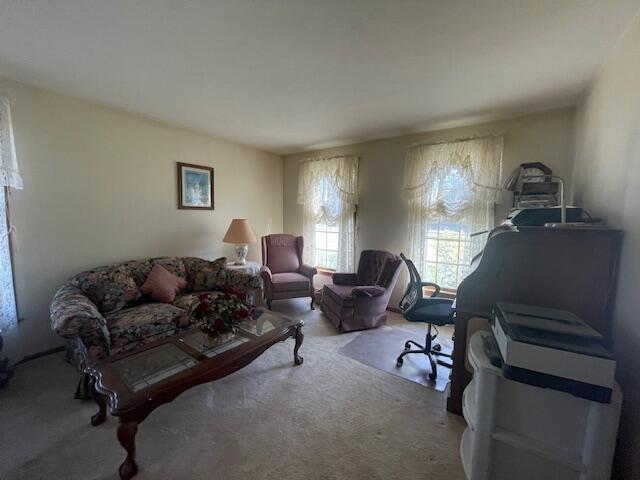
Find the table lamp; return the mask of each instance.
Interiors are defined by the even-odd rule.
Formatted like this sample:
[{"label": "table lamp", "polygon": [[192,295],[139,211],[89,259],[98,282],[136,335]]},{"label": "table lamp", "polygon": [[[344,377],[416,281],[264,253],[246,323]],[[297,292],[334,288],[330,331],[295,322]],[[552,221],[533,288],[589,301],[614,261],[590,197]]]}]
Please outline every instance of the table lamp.
[{"label": "table lamp", "polygon": [[247,220],[248,219],[233,219],[223,239],[223,242],[236,244],[235,251],[237,256],[236,265],[246,265],[246,256],[248,252],[248,243],[255,243],[257,240]]}]

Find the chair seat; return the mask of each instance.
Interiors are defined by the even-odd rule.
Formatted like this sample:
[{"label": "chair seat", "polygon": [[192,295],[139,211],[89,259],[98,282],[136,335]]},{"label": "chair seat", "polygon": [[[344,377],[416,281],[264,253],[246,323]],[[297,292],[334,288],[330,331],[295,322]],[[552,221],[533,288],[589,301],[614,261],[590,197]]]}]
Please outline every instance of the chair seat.
[{"label": "chair seat", "polygon": [[431,323],[435,325],[444,325],[453,323],[452,306],[453,300],[449,302],[428,303],[428,299],[424,299],[425,300],[421,305],[417,305],[408,312],[405,313],[405,317],[408,321],[415,322]]},{"label": "chair seat", "polygon": [[344,307],[353,307],[353,300],[352,292],[355,287],[352,285],[347,285],[325,284],[323,290],[323,296],[327,295],[326,296],[330,298],[338,304]]},{"label": "chair seat", "polygon": [[299,273],[293,272],[287,272],[285,273],[277,273],[272,275],[272,287],[274,292],[287,292],[294,291],[309,290],[310,285],[309,282],[309,278]]},{"label": "chair seat", "polygon": [[185,326],[186,314],[185,310],[169,304],[159,303],[148,303],[119,311],[106,317],[112,344],[112,353],[119,353],[133,349],[150,342],[176,333],[177,329]]}]

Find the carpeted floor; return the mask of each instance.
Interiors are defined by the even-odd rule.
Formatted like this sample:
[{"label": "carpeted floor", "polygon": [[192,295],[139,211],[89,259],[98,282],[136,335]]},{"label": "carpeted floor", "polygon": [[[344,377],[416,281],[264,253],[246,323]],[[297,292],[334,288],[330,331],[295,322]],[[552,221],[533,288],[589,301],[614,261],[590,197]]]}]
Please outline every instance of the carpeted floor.
[{"label": "carpeted floor", "polygon": [[[318,310],[309,312],[307,300],[274,302],[274,310],[303,317],[306,323],[304,343],[300,351],[306,360],[301,367],[292,367],[292,341],[276,345],[246,368],[217,382],[196,387],[155,411],[140,426],[137,437],[138,479],[233,479],[385,480],[406,479],[455,480],[464,478],[459,458],[459,443],[465,421],[445,411],[445,394],[368,366],[337,353],[339,349],[354,339],[357,333],[337,335]],[[0,394],[0,479],[117,479],[117,468],[125,456],[116,439],[116,419],[110,418],[100,427],[89,426],[89,417],[96,409],[92,403],[72,399],[78,373],[58,354],[34,361],[19,367],[13,380]],[[407,324],[398,314],[390,314],[390,324],[421,334],[423,326]]]}]

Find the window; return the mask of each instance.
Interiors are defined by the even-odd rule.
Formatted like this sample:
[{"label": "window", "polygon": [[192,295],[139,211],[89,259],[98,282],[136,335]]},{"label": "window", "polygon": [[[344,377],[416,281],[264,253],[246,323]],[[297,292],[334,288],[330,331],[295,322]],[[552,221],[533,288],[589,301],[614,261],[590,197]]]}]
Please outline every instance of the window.
[{"label": "window", "polygon": [[322,268],[332,270],[337,270],[338,262],[339,228],[337,224],[317,223],[315,226],[315,250],[316,266]]},{"label": "window", "polygon": [[418,144],[409,148],[405,165],[404,189],[409,205],[409,252],[424,281],[435,282],[443,288],[455,289],[468,273],[473,255],[481,249],[483,237],[471,235],[476,232],[492,229],[494,220],[494,205],[501,200],[500,182],[503,138],[490,136],[481,138],[433,144]]},{"label": "window", "polygon": [[298,203],[303,206],[304,261],[311,265],[332,270],[351,271],[355,268],[355,214],[357,202],[358,176],[358,158],[350,155],[339,155],[334,157],[306,159],[300,166],[298,192]]},{"label": "window", "polygon": [[0,212],[0,332],[13,327],[17,322],[17,312],[14,293],[10,239],[11,231],[8,200],[11,188],[22,189],[22,180],[18,169],[11,120],[9,100],[0,96]]},{"label": "window", "polygon": [[455,289],[466,275],[470,264],[470,227],[468,221],[448,221],[442,217],[428,223],[426,235],[426,251],[425,262],[421,270],[424,276],[424,280],[434,282],[447,289]]}]

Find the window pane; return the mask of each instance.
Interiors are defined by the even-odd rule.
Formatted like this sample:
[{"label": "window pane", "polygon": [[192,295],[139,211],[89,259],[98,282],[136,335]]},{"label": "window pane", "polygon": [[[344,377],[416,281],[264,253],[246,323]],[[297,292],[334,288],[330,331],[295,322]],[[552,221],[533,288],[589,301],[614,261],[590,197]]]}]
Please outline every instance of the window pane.
[{"label": "window pane", "polygon": [[426,268],[425,276],[424,281],[436,282],[436,272],[437,268],[435,263],[427,263]]},{"label": "window pane", "polygon": [[437,282],[441,287],[448,288],[457,288],[457,267],[454,265],[438,264],[438,278]]},{"label": "window pane", "polygon": [[442,262],[447,263],[454,264],[458,263],[458,249],[459,243],[454,241],[450,241],[440,240],[439,244],[438,253],[438,263]]},{"label": "window pane", "polygon": [[327,236],[327,247],[325,247],[329,250],[333,250],[337,251],[338,249],[338,233],[328,233]]},{"label": "window pane", "polygon": [[459,235],[460,225],[457,223],[447,223],[442,225],[441,224],[440,233],[440,238],[455,240],[459,240]]},{"label": "window pane", "polygon": [[337,224],[333,225],[329,225],[326,227],[327,231],[332,232],[339,232],[339,228]]},{"label": "window pane", "polygon": [[427,238],[437,238],[438,234],[438,231],[439,221],[432,221],[427,224]]},{"label": "window pane", "polygon": [[327,248],[326,241],[327,238],[326,233],[316,231],[316,248],[319,249],[325,249]]},{"label": "window pane", "polygon": [[332,269],[337,269],[337,252],[335,251],[327,251],[326,254],[326,262],[325,266]]},{"label": "window pane", "polygon": [[428,239],[427,241],[426,260],[434,262],[437,261],[438,257],[438,241],[433,239]]},{"label": "window pane", "polygon": [[322,250],[316,250],[316,260],[317,266],[326,266],[326,251]]}]

